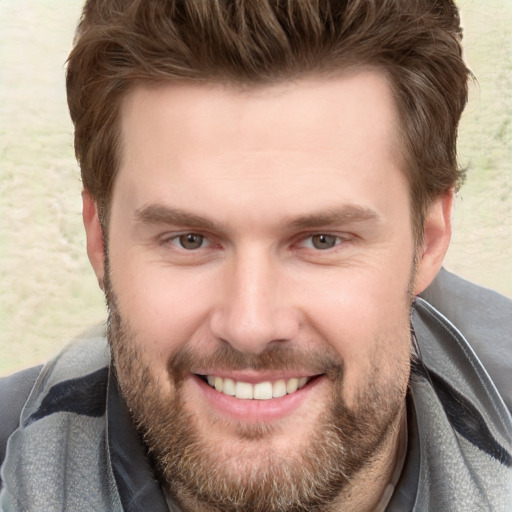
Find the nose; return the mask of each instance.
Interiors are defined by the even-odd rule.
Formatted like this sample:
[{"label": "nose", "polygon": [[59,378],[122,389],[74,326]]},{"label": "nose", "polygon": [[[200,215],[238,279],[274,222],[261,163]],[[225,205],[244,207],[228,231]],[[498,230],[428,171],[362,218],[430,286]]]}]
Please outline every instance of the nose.
[{"label": "nose", "polygon": [[300,325],[300,318],[292,299],[281,264],[269,254],[262,251],[253,251],[243,255],[237,254],[225,269],[223,282],[219,285],[217,306],[211,317],[210,328],[213,336],[228,343],[239,352],[257,354],[263,352],[271,343],[290,341],[297,337]]}]

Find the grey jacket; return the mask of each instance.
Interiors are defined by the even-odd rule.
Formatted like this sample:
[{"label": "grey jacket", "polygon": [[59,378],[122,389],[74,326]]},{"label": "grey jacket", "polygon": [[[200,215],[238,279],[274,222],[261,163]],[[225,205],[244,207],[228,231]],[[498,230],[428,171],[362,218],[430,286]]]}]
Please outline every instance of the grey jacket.
[{"label": "grey jacket", "polygon": [[[417,359],[413,362],[408,403],[408,452],[403,470],[387,512],[447,512],[490,511],[509,512],[512,508],[512,384],[509,377],[512,364],[512,302],[494,293],[470,284],[442,270],[434,283],[414,305],[412,318]],[[5,512],[24,511],[165,511],[169,509],[152,471],[143,446],[136,433],[110,367],[110,354],[102,335],[78,340],[41,369],[8,378],[0,385],[0,450],[5,446],[1,436],[9,437],[1,473],[0,510]]]}]

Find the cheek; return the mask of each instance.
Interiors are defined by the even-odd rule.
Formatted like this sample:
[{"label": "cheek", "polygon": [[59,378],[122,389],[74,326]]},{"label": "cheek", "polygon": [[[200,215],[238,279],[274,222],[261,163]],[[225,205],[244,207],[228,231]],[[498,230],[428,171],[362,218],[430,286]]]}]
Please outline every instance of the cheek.
[{"label": "cheek", "polygon": [[379,334],[404,329],[404,323],[408,327],[408,316],[412,299],[408,294],[410,275],[410,266],[405,267],[399,272],[392,269],[388,270],[382,267],[367,268],[346,268],[334,269],[322,278],[318,275],[302,283],[303,308],[310,320],[319,330],[328,329],[332,333],[353,333],[352,342],[370,337],[372,332]]},{"label": "cheek", "polygon": [[406,379],[410,355],[410,299],[407,292],[410,277],[402,271],[402,279],[395,277],[392,283],[387,283],[388,277],[381,273],[357,275],[349,272],[328,288],[317,289],[317,293],[310,289],[308,313],[308,324],[331,346],[345,363],[345,377],[344,382],[346,399],[350,402],[357,394],[362,382],[367,382],[377,374],[384,381],[402,376]]},{"label": "cheek", "polygon": [[164,372],[166,363],[170,355],[190,341],[199,342],[204,339],[209,306],[211,299],[205,292],[213,287],[205,285],[205,279],[200,272],[180,272],[161,265],[149,265],[144,262],[138,261],[137,257],[111,261],[112,272],[111,273],[112,287],[116,295],[120,314],[129,325],[130,330],[144,352],[144,356],[158,372]]}]

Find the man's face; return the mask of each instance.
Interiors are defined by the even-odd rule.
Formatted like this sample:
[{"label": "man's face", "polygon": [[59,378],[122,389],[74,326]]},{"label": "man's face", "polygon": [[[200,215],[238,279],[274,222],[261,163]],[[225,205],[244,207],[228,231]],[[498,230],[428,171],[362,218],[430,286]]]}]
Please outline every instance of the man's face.
[{"label": "man's face", "polygon": [[326,79],[314,79],[243,91],[217,85],[167,85],[137,88],[128,95],[122,109],[122,162],[113,192],[109,230],[107,292],[111,309],[111,340],[121,388],[147,439],[165,485],[185,502],[192,495],[228,510],[293,510],[291,502],[323,506],[380,456],[400,416],[408,380],[410,348],[409,319],[414,253],[408,186],[397,152],[396,115],[390,88],[382,75],[368,71]]}]

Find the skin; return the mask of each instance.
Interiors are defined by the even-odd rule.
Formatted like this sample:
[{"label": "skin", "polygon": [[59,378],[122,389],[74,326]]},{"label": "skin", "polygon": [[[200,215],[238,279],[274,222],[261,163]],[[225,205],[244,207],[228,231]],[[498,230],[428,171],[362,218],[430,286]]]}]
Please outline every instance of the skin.
[{"label": "skin", "polygon": [[[178,392],[166,369],[171,356],[186,347],[196,354],[207,355],[226,345],[244,355],[259,356],[277,346],[303,353],[325,352],[342,362],[344,368],[342,394],[348,407],[355,409],[371,382],[380,390],[391,390],[403,405],[408,380],[410,348],[409,319],[411,293],[418,294],[432,281],[441,265],[450,238],[451,192],[433,201],[426,220],[424,242],[417,248],[412,232],[408,183],[397,148],[396,112],[389,85],[380,72],[367,70],[331,78],[310,78],[265,88],[242,90],[215,84],[167,84],[156,87],[139,86],[127,95],[122,108],[122,162],[113,191],[109,229],[110,282],[121,317],[126,319],[144,362],[162,397],[176,396]],[[198,362],[185,376],[179,393],[202,438],[233,462],[242,449],[255,468],[263,466],[262,447],[291,458],[306,448],[333,393],[333,383],[301,358],[296,368],[266,370],[209,368]],[[239,400],[222,402],[194,376],[207,373],[254,383],[293,376],[320,376],[296,398],[276,404]],[[395,415],[391,431],[379,451],[333,502],[333,510],[371,510],[378,501],[393,468],[400,414]],[[89,256],[101,286],[105,278],[103,238],[94,199],[85,190],[83,197]],[[189,233],[202,235],[204,244],[193,250],[182,248],[179,236]],[[241,438],[239,432],[264,425],[267,433],[258,439]],[[335,245],[324,250],[315,246],[318,234],[328,234]],[[119,375],[121,386],[130,376]]]}]

